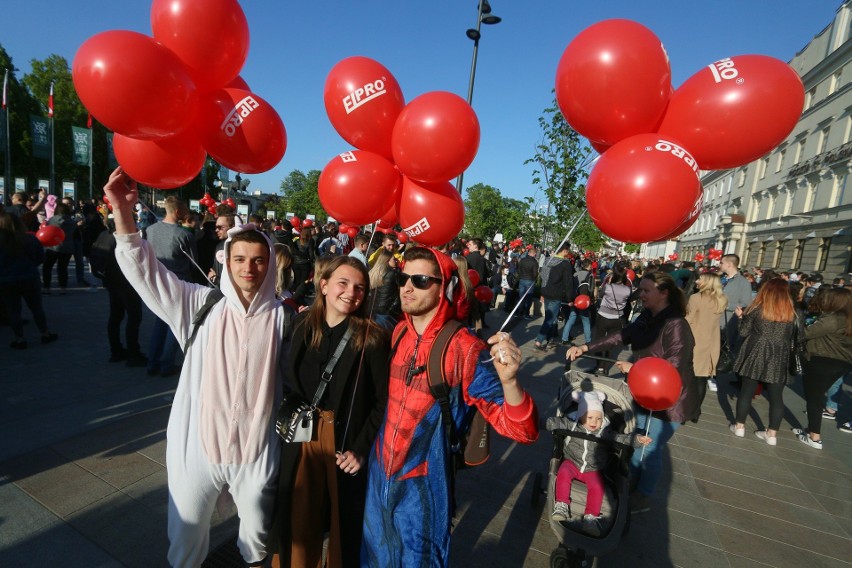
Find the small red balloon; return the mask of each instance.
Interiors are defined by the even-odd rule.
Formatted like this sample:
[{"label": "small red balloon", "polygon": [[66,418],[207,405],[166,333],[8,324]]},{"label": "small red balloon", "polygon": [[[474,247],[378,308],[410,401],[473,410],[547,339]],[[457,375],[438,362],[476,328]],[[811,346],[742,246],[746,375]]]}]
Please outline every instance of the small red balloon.
[{"label": "small red balloon", "polygon": [[65,232],[58,226],[45,224],[40,227],[36,233],[36,237],[44,247],[51,247],[59,245],[65,240]]},{"label": "small red balloon", "polygon": [[397,239],[401,244],[405,244],[408,243],[409,239],[408,235],[404,232],[402,231],[398,231],[400,232],[396,232]]},{"label": "small red balloon", "polygon": [[349,227],[346,232],[349,237],[353,238],[357,236],[360,230],[356,227]]},{"label": "small red balloon", "polygon": [[492,290],[485,285],[476,287],[474,291],[474,295],[477,300],[482,303],[490,303],[493,299],[494,295]]},{"label": "small red balloon", "polygon": [[480,275],[476,270],[472,269],[468,269],[468,276],[470,280],[473,287],[475,288],[479,285],[480,281]]},{"label": "small red balloon", "polygon": [[289,222],[293,229],[299,229],[301,226],[301,220],[298,216],[294,216],[289,219]]},{"label": "small red balloon", "polygon": [[626,272],[626,276],[631,282],[635,281],[636,277],[636,272],[632,269],[627,269]]},{"label": "small red balloon", "polygon": [[579,309],[583,310],[589,308],[591,301],[588,295],[581,294],[576,297],[574,301],[574,306]]},{"label": "small red balloon", "polygon": [[309,219],[305,219],[302,223],[302,225],[301,225],[303,228],[308,227],[312,227],[315,225],[314,224],[313,220]]},{"label": "small red balloon", "polygon": [[641,406],[649,410],[658,411],[669,409],[678,401],[682,388],[682,380],[678,371],[673,365],[664,359],[655,357],[647,357],[639,360],[633,365],[628,374],[628,386],[635,401]]}]

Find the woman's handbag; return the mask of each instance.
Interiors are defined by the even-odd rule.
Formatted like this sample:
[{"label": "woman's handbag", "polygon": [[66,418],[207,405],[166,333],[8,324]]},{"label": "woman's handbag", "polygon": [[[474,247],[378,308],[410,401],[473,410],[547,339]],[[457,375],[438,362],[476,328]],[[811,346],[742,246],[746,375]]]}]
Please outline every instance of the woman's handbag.
[{"label": "woman's handbag", "polygon": [[[721,373],[729,373],[733,371],[734,359],[727,341],[723,334],[720,351],[719,359],[716,366],[716,371],[717,375]],[[725,318],[726,330],[728,322],[727,312],[725,312]]]},{"label": "woman's handbag", "polygon": [[294,392],[285,395],[278,410],[276,420],[276,431],[285,443],[301,443],[315,440],[316,411],[326,389],[331,380],[333,370],[337,363],[351,336],[351,326],[346,331],[326,366],[311,405]]},{"label": "woman's handbag", "polygon": [[791,376],[796,376],[802,373],[801,348],[799,347],[797,339],[799,326],[798,321],[798,315],[795,316],[794,323],[794,328],[791,340],[791,349],[788,364],[788,371]]}]

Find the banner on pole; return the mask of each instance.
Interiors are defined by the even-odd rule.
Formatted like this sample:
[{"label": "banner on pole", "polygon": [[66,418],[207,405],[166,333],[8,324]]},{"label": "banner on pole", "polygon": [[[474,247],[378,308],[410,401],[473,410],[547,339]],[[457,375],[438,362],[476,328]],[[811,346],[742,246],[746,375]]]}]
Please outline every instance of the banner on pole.
[{"label": "banner on pole", "polygon": [[70,198],[71,200],[76,202],[76,181],[63,180],[62,185],[62,198]]},{"label": "banner on pole", "polygon": [[80,127],[72,126],[72,144],[73,148],[72,159],[73,164],[77,165],[88,166],[90,159],[90,154],[92,139],[92,130]]},{"label": "banner on pole", "polygon": [[49,123],[47,118],[30,115],[30,126],[32,138],[32,146],[33,156],[37,158],[46,159],[50,159],[50,141],[49,137],[50,131]]},{"label": "banner on pole", "polygon": [[109,168],[113,169],[117,167],[118,165],[117,159],[116,159],[113,147],[113,138],[114,134],[112,132],[108,132],[106,137],[107,143],[107,159]]}]

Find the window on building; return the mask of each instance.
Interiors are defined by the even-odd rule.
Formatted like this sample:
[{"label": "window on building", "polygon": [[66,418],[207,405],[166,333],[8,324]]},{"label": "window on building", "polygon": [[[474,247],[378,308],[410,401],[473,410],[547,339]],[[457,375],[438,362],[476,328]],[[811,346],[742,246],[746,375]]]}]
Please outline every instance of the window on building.
[{"label": "window on building", "polygon": [[750,223],[756,222],[758,220],[761,203],[761,201],[757,196],[752,199],[752,208],[749,220]]},{"label": "window on building", "polygon": [[800,269],[803,253],[805,241],[804,239],[795,241],[795,245],[793,254],[793,258],[791,264],[791,269],[797,270]]},{"label": "window on building", "polygon": [[748,263],[750,258],[752,254],[752,250],[754,246],[754,243],[749,243],[746,248],[744,254],[744,256],[742,262],[742,266],[748,266]]},{"label": "window on building", "polygon": [[765,179],[767,167],[768,163],[768,158],[761,158],[758,163],[758,179]]},{"label": "window on building", "polygon": [[744,168],[739,170],[738,177],[738,187],[743,187],[745,183],[746,177],[746,171]]},{"label": "window on building", "polygon": [[825,152],[827,148],[830,130],[830,127],[825,127],[820,133],[819,142],[817,152],[817,154],[821,154]]},{"label": "window on building", "polygon": [[788,189],[785,193],[785,200],[782,215],[789,215],[792,210],[793,196],[793,192]]},{"label": "window on building", "polygon": [[795,158],[794,163],[798,165],[801,161],[804,153],[806,139],[802,138],[796,145]]},{"label": "window on building", "polygon": [[776,173],[781,171],[786,151],[784,150],[780,150],[777,154],[777,158],[775,170]]},{"label": "window on building", "polygon": [[783,241],[778,241],[775,245],[775,249],[773,257],[772,268],[780,268],[781,259],[782,259],[785,242]]},{"label": "window on building", "polygon": [[814,103],[815,94],[817,89],[815,87],[806,92],[804,104],[804,108],[807,109],[811,107]]},{"label": "window on building", "polygon": [[832,189],[828,207],[835,207],[840,206],[843,202],[846,187],[848,180],[848,174],[839,175],[835,174],[833,177]]},{"label": "window on building", "polygon": [[815,270],[820,272],[825,270],[829,255],[832,240],[830,237],[820,239],[820,244],[818,248],[817,261],[815,266]]},{"label": "window on building", "polygon": [[843,145],[849,142],[852,135],[852,115],[847,115],[845,125],[843,140]]},{"label": "window on building", "polygon": [[830,80],[829,87],[829,95],[835,93],[838,89],[840,85],[842,70],[839,70],[833,74]]},{"label": "window on building", "polygon": [[771,192],[768,198],[767,211],[765,219],[768,220],[772,219],[774,217],[774,213],[776,198],[777,197],[773,194]]},{"label": "window on building", "polygon": [[755,266],[762,268],[764,260],[766,249],[766,242],[760,244],[758,251],[757,258],[755,262]]}]

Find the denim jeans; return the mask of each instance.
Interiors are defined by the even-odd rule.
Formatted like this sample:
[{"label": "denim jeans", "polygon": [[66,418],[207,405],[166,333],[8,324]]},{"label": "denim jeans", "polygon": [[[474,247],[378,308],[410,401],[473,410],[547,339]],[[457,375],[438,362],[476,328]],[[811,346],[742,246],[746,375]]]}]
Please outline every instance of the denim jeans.
[{"label": "denim jeans", "polygon": [[579,315],[582,324],[584,336],[584,342],[587,343],[591,342],[591,323],[588,309],[584,310],[578,310],[574,308],[571,308],[570,313],[562,333],[562,341],[566,342],[570,340],[570,333]]},{"label": "denim jeans", "polygon": [[533,299],[531,294],[526,294],[527,291],[534,286],[534,280],[519,280],[518,290],[519,296],[524,298],[522,304],[516,313],[517,316],[525,316],[530,315],[530,310]]},{"label": "denim jeans", "polygon": [[561,301],[558,299],[545,299],[544,304],[545,316],[540,331],[535,341],[543,343],[557,336],[558,316],[561,306]]},{"label": "denim jeans", "polygon": [[[642,447],[636,448],[631,459],[630,467],[631,477],[638,478],[637,490],[644,496],[651,496],[662,473],[662,456],[664,447],[681,425],[677,422],[670,422],[651,416],[649,429],[647,435],[653,441],[644,448],[644,458]],[[645,435],[645,430],[648,423],[649,413],[646,409],[637,408],[636,423],[636,435]]]},{"label": "denim jeans", "polygon": [[843,382],[844,384],[845,375],[838,378],[826,392],[826,399],[825,408],[829,410],[837,411],[841,397]]},{"label": "denim jeans", "polygon": [[174,336],[166,323],[155,316],[152,328],[150,339],[148,357],[149,355],[148,371],[168,373],[174,369],[174,364],[175,356],[179,348],[177,340]]}]

